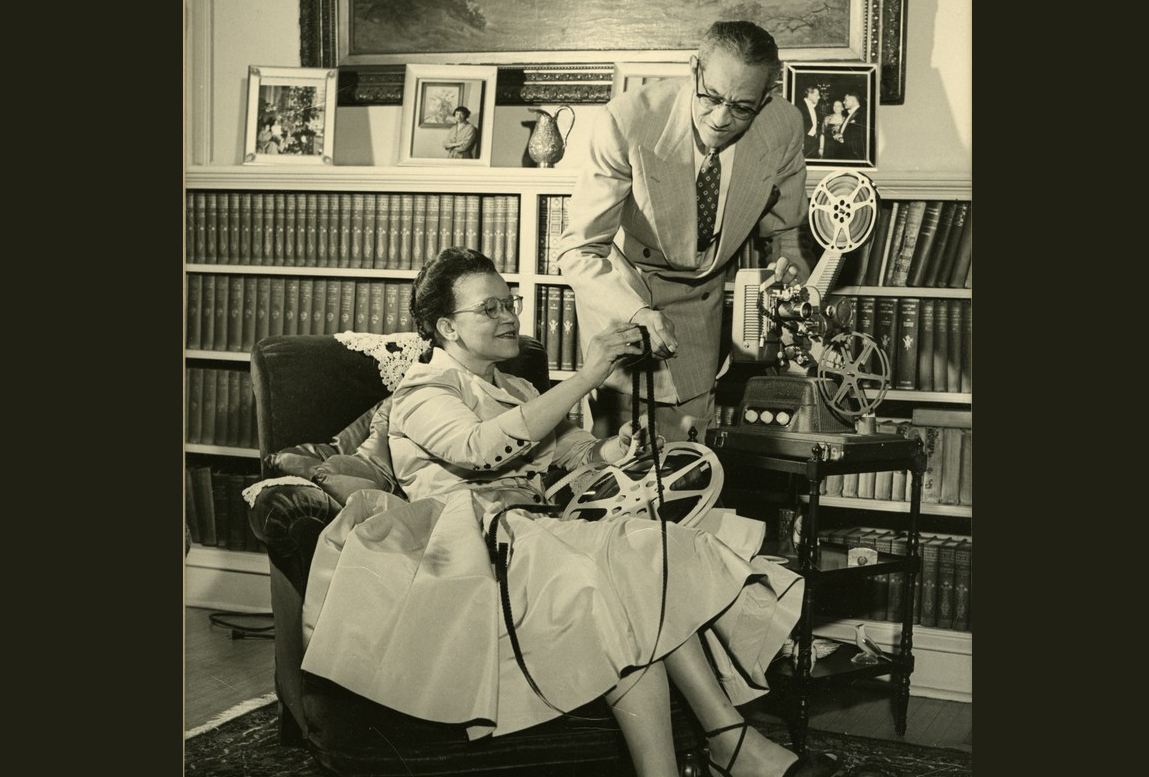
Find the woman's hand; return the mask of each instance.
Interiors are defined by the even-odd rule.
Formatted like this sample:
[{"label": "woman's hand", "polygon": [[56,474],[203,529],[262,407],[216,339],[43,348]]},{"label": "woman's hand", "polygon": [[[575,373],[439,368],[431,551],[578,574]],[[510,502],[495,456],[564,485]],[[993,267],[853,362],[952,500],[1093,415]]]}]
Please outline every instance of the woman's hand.
[{"label": "woman's hand", "polygon": [[611,326],[591,339],[588,350],[584,357],[584,363],[577,373],[583,376],[592,384],[591,388],[598,388],[623,361],[643,354],[641,331],[637,324],[626,323]]}]

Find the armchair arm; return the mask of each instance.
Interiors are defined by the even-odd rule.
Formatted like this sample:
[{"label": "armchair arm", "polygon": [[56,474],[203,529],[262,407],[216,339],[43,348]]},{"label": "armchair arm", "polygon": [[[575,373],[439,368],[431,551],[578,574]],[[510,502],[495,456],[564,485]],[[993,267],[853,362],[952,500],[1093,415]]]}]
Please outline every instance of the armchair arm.
[{"label": "armchair arm", "polygon": [[312,559],[320,533],[338,514],[343,507],[320,488],[300,485],[285,485],[263,489],[258,495],[251,512],[251,523],[256,536],[265,543],[270,561],[289,580],[300,596],[304,594]]}]

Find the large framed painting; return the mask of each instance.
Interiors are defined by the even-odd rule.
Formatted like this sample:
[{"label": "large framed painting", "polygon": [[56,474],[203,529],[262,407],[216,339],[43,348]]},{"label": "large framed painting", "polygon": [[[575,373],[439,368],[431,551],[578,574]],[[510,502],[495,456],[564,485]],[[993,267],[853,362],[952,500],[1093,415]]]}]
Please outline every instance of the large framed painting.
[{"label": "large framed painting", "polygon": [[[883,38],[881,29],[895,19],[903,30],[904,0],[775,0],[768,5],[737,0],[583,0],[577,3],[551,0],[301,0],[301,61],[304,65],[338,67],[352,85],[358,74],[415,63],[500,65],[500,70],[515,70],[517,65],[545,65],[551,63],[606,63],[687,61],[705,31],[715,20],[744,18],[758,23],[775,35],[783,61],[815,60],[878,62],[880,52],[885,74],[887,55],[900,60],[902,34]],[[389,80],[396,96],[402,75],[370,73]],[[610,99],[612,74],[608,72],[602,98]],[[896,42],[898,51],[882,51],[883,42]],[[894,65],[891,73],[905,72]]]}]

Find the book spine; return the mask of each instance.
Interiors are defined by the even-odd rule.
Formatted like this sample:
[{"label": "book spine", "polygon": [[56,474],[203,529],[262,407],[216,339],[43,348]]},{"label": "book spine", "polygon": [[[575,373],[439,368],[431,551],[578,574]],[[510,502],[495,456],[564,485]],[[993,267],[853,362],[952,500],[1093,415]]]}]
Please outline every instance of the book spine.
[{"label": "book spine", "polygon": [[204,259],[205,263],[214,264],[219,263],[218,242],[218,226],[219,222],[218,209],[218,194],[214,192],[209,192],[205,194],[206,200],[206,227]]},{"label": "book spine", "polygon": [[257,295],[255,313],[255,343],[260,341],[270,335],[270,319],[271,285],[269,276],[258,276],[257,281]]},{"label": "book spine", "polygon": [[439,222],[439,249],[441,250],[455,245],[454,240],[453,229],[455,201],[455,196],[448,194],[441,195]]},{"label": "book spine", "polygon": [[409,332],[415,330],[410,314],[410,293],[407,284],[397,283],[398,311],[397,332]]},{"label": "book spine", "polygon": [[972,300],[962,300],[961,304],[962,312],[962,328],[959,359],[960,367],[959,385],[958,390],[962,393],[972,393]]},{"label": "book spine", "polygon": [[247,505],[242,496],[243,484],[243,476],[238,474],[230,474],[223,476],[228,507],[229,528],[227,546],[228,550],[247,550],[247,527],[249,523]]},{"label": "book spine", "polygon": [[924,450],[926,457],[926,466],[922,478],[922,491],[921,500],[923,504],[938,504],[941,486],[941,472],[943,465],[943,450],[941,442],[940,428],[929,426],[920,429],[924,444]]},{"label": "book spine", "polygon": [[184,483],[185,499],[185,524],[191,542],[198,544],[202,542],[202,536],[200,530],[199,519],[196,512],[192,479],[191,468],[185,467],[185,479]]},{"label": "book spine", "polygon": [[439,254],[439,238],[440,234],[439,215],[442,197],[438,194],[428,194],[426,201],[426,212],[424,240],[425,244],[423,252],[424,262],[434,259]]},{"label": "book spine", "polygon": [[226,275],[217,275],[215,279],[215,318],[213,350],[222,351],[228,350],[228,318],[230,314],[230,303],[229,298],[230,278]]},{"label": "book spine", "polygon": [[378,196],[373,193],[363,195],[363,211],[361,268],[374,268],[376,252],[376,228],[377,202]]},{"label": "book spine", "polygon": [[274,192],[267,192],[262,195],[264,216],[263,225],[263,256],[262,265],[272,265],[276,263],[275,235],[277,218],[281,218],[282,214],[276,212]]},{"label": "book spine", "polygon": [[227,328],[228,333],[227,350],[232,351],[243,351],[242,331],[244,296],[244,275],[234,275],[229,277],[228,321]]},{"label": "book spine", "polygon": [[[857,300],[857,311],[858,331],[868,336],[880,345],[877,334],[876,325],[876,311],[877,297],[870,295],[860,295]],[[865,371],[872,373],[877,369],[878,365],[877,357],[870,355],[863,364]],[[864,379],[860,382],[866,387],[874,387],[877,382],[871,379]]]},{"label": "book spine", "polygon": [[492,228],[493,242],[493,260],[502,273],[508,272],[506,248],[507,238],[507,211],[509,196],[495,195],[488,198],[493,200],[493,224]]},{"label": "book spine", "polygon": [[938,550],[938,579],[937,586],[936,627],[944,629],[953,629],[955,560],[956,542],[946,541]]},{"label": "book spine", "polygon": [[231,239],[231,205],[229,192],[219,192],[218,197],[218,206],[217,217],[218,221],[217,236],[218,245],[217,250],[218,264],[232,264]]},{"label": "book spine", "polygon": [[940,428],[942,451],[942,466],[939,499],[939,504],[955,505],[959,504],[959,495],[961,460],[961,429],[950,427]]},{"label": "book spine", "polygon": [[918,336],[917,361],[917,388],[922,391],[934,391],[933,370],[933,350],[935,338],[935,299],[922,299],[920,305],[918,320],[919,332]]},{"label": "book spine", "polygon": [[326,286],[326,291],[323,333],[330,335],[340,331],[342,283],[338,278],[328,278]]},{"label": "book spine", "polygon": [[[887,596],[886,621],[902,622],[903,614],[903,600],[904,574],[899,572],[887,575]],[[896,555],[905,557],[908,553],[908,538],[904,532],[897,532],[894,537],[891,544],[891,552]]]},{"label": "book spine", "polygon": [[384,302],[385,283],[381,281],[370,281],[368,297],[369,297],[368,306],[369,312],[367,326],[367,332],[375,334],[383,334]]},{"label": "book spine", "polygon": [[548,365],[551,370],[561,369],[561,290],[557,287],[543,287],[546,295],[546,327],[544,344],[547,352]]},{"label": "book spine", "polygon": [[355,323],[357,291],[356,282],[352,280],[342,280],[340,284],[339,320],[337,330],[341,332],[353,331]]},{"label": "book spine", "polygon": [[576,313],[573,289],[565,287],[559,289],[561,310],[561,325],[562,329],[560,349],[560,360],[561,368],[565,370],[575,370],[575,351]]},{"label": "book spine", "polygon": [[399,258],[398,267],[402,269],[412,269],[412,235],[414,216],[414,194],[401,194],[400,199],[400,205],[398,258]]},{"label": "book spine", "polygon": [[922,200],[912,200],[905,209],[906,216],[900,238],[900,243],[889,285],[897,287],[905,287],[907,283],[916,245],[926,206],[926,202]]},{"label": "book spine", "polygon": [[270,283],[269,328],[269,336],[280,336],[284,334],[285,322],[284,318],[286,299],[286,283],[284,277],[271,277]]},{"label": "book spine", "polygon": [[307,210],[307,194],[303,192],[291,192],[286,194],[288,223],[285,228],[287,255],[284,262],[293,266],[305,266],[307,262],[306,252],[307,246],[308,215]]},{"label": "book spine", "polygon": [[894,383],[895,389],[914,390],[918,388],[917,375],[919,348],[919,318],[920,300],[913,298],[899,298],[898,303],[898,344],[897,367]]},{"label": "book spine", "polygon": [[[326,316],[327,312],[327,294],[328,280],[323,278],[313,278],[312,283],[313,290],[312,299],[311,334],[325,334],[327,326]],[[332,279],[332,283],[337,283],[336,279]]]},{"label": "book spine", "polygon": [[197,191],[194,195],[195,227],[193,256],[196,263],[206,263],[207,259],[208,220],[207,203],[208,196],[205,192]]},{"label": "book spine", "polygon": [[376,250],[374,264],[375,269],[391,269],[391,248],[391,207],[392,197],[387,194],[378,194],[376,200]]},{"label": "book spine", "polygon": [[898,297],[879,297],[876,301],[875,336],[878,344],[888,357],[891,384],[898,374],[898,360],[900,353],[900,348],[898,326]]},{"label": "book spine", "polygon": [[938,233],[943,203],[939,201],[929,201],[925,206],[916,240],[907,278],[907,285],[912,287],[923,286],[929,270],[929,259],[932,253],[933,245]]},{"label": "book spine", "polygon": [[353,331],[365,333],[369,331],[368,327],[369,289],[369,282],[365,281],[354,281],[354,316]]},{"label": "book spine", "polygon": [[296,277],[288,277],[285,284],[284,317],[283,334],[291,336],[299,334],[300,292],[300,279]]},{"label": "book spine", "polygon": [[238,263],[242,265],[248,265],[252,264],[251,244],[252,240],[252,196],[250,192],[241,192],[239,196],[238,210],[239,214]]},{"label": "book spine", "polygon": [[316,205],[317,226],[316,231],[316,267],[330,267],[328,252],[330,240],[331,218],[331,195],[327,193],[318,193]]},{"label": "book spine", "polygon": [[878,217],[872,237],[874,244],[871,250],[871,257],[867,267],[863,285],[870,286],[878,286],[883,278],[882,271],[884,269],[895,203],[880,203]]},{"label": "book spine", "polygon": [[894,279],[905,232],[910,202],[895,202],[894,207],[893,220],[891,224],[892,231],[888,239],[886,259],[885,266],[882,271],[882,286],[896,286]]},{"label": "book spine", "polygon": [[[872,583],[872,593],[870,615],[872,619],[882,621],[890,620],[889,605],[889,599],[890,573],[869,578]],[[892,554],[895,531],[887,530],[880,533],[875,541],[876,549],[880,554]]]},{"label": "book spine", "polygon": [[384,317],[383,334],[392,334],[398,332],[399,292],[399,282],[386,281],[384,290],[385,294]]},{"label": "book spine", "polygon": [[263,240],[264,230],[264,198],[262,193],[255,192],[251,194],[251,233],[250,260],[252,265],[265,265]]},{"label": "book spine", "polygon": [[951,300],[949,307],[948,345],[946,362],[947,390],[953,392],[960,392],[961,380],[961,365],[962,343],[964,327],[963,316],[965,309],[964,300]]},{"label": "book spine", "polygon": [[505,255],[505,263],[508,273],[517,273],[519,269],[519,254],[518,250],[519,228],[519,198],[514,195],[505,195],[506,202]]},{"label": "book spine", "polygon": [[215,275],[204,275],[203,279],[200,323],[201,341],[201,347],[206,350],[214,350],[215,304]]},{"label": "book spine", "polygon": [[[853,285],[859,286],[863,284],[867,275],[870,256],[875,240],[872,232],[870,237],[860,246],[849,254],[847,261],[853,268],[851,276]],[[753,261],[754,240],[752,234],[747,243],[747,248],[750,253],[747,264],[748,267],[758,267],[757,263]]]},{"label": "book spine", "polygon": [[187,278],[186,329],[186,347],[193,350],[200,349],[202,345],[201,325],[202,305],[203,276],[199,274],[189,274]]},{"label": "book spine", "polygon": [[299,302],[297,335],[309,335],[313,332],[314,294],[314,283],[312,278],[301,278],[299,286]]},{"label": "book spine", "polygon": [[209,445],[217,443],[215,432],[216,426],[216,410],[217,388],[216,370],[211,368],[203,368],[202,372],[203,378],[203,399],[201,407],[201,435],[200,442]]},{"label": "book spine", "polygon": [[229,445],[233,443],[233,435],[229,425],[230,416],[229,375],[230,370],[220,369],[214,371],[216,387],[214,411],[215,410],[214,436],[216,445]]},{"label": "book spine", "polygon": [[920,608],[920,625],[932,627],[937,626],[937,599],[938,569],[940,542],[932,539],[922,543],[921,549],[922,557],[922,590]]},{"label": "book spine", "polygon": [[972,506],[972,429],[961,429],[961,457],[959,481],[959,504]]},{"label": "book spine", "polygon": [[364,194],[359,193],[350,195],[351,204],[350,211],[350,230],[348,251],[349,255],[349,267],[354,268],[363,268],[363,247],[365,200]]},{"label": "book spine", "polygon": [[345,224],[349,236],[350,224],[350,213],[343,214],[343,195],[336,193],[330,193],[328,201],[329,208],[328,243],[327,254],[329,267],[348,266],[344,263],[350,260],[342,250],[343,241],[342,236]]},{"label": "book spine", "polygon": [[536,272],[544,275],[550,272],[549,255],[548,251],[549,243],[549,220],[551,197],[546,195],[540,195],[538,199],[537,247]]},{"label": "book spine", "polygon": [[409,269],[421,268],[425,262],[425,255],[427,223],[427,196],[423,194],[414,194],[412,200],[412,220],[410,258]]},{"label": "book spine", "polygon": [[481,208],[479,195],[465,195],[464,226],[464,235],[465,247],[475,250],[481,250],[480,234],[481,226]]},{"label": "book spine", "polygon": [[[480,251],[494,262],[494,235],[493,231],[495,218],[494,213],[494,198],[487,196],[481,196],[480,201],[481,216],[480,221]],[[496,268],[502,270],[495,261]]]},{"label": "book spine", "polygon": [[286,195],[282,192],[276,192],[273,197],[274,209],[274,235],[273,264],[277,266],[283,266],[287,263],[285,259],[286,253]]},{"label": "book spine", "polygon": [[972,262],[972,202],[967,208],[963,225],[954,259],[953,267],[949,277],[948,287],[953,288],[962,288],[965,284],[966,278]]},{"label": "book spine", "polygon": [[547,246],[547,274],[560,274],[558,263],[558,249],[562,232],[563,203],[564,197],[560,195],[553,195],[551,199],[551,205],[549,212]]},{"label": "book spine", "polygon": [[204,372],[203,368],[193,367],[187,369],[187,390],[188,400],[186,442],[191,443],[202,443],[203,427],[203,412]]},{"label": "book spine", "polygon": [[936,299],[934,308],[935,316],[934,325],[933,358],[932,372],[933,376],[933,391],[938,392],[948,392],[947,368],[950,320],[950,300],[944,299]]},{"label": "book spine", "polygon": [[284,237],[283,266],[296,266],[296,242],[298,206],[298,199],[295,192],[287,192],[284,197],[284,217],[285,221],[283,233]]},{"label": "book spine", "polygon": [[192,467],[193,497],[200,526],[201,543],[206,547],[214,547],[217,543],[215,528],[214,507],[211,486],[211,475],[210,468],[206,466]]},{"label": "book spine", "polygon": [[230,192],[228,198],[229,228],[229,264],[242,264],[242,192]]},{"label": "book spine", "polygon": [[970,631],[970,601],[972,570],[972,542],[963,539],[957,546],[954,553],[954,596],[953,629],[961,631]]},{"label": "book spine", "polygon": [[228,404],[228,431],[227,444],[231,446],[239,446],[245,441],[241,439],[241,412],[242,404],[240,371],[236,370],[227,370]]}]

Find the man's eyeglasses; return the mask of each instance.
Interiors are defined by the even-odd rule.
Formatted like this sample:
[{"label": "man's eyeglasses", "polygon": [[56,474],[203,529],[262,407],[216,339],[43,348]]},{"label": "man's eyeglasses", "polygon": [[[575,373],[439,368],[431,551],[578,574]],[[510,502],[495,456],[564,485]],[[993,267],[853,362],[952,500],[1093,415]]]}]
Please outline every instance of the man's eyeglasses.
[{"label": "man's eyeglasses", "polygon": [[731,102],[708,93],[705,83],[702,77],[702,67],[700,62],[695,72],[696,88],[696,96],[708,110],[715,110],[724,104],[733,118],[740,121],[749,121],[761,111],[772,99],[772,95],[768,92],[765,97],[757,107],[738,102]]},{"label": "man's eyeglasses", "polygon": [[519,295],[512,295],[504,299],[490,298],[476,305],[453,311],[452,314],[464,312],[485,313],[490,319],[497,319],[501,310],[505,310],[517,316],[521,313],[523,304],[523,297]]}]

